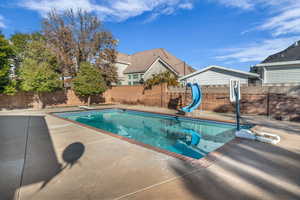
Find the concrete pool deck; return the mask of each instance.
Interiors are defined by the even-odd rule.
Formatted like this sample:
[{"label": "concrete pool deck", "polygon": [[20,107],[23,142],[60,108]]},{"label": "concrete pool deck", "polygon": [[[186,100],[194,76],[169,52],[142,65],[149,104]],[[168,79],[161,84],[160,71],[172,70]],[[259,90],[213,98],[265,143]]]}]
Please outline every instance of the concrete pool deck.
[{"label": "concrete pool deck", "polygon": [[[40,111],[26,110],[0,111],[0,200],[17,199],[24,200],[35,199],[39,200],[82,199],[202,199],[288,199],[300,199],[300,124],[288,122],[273,121],[261,116],[244,116],[243,121],[258,124],[258,129],[265,130],[280,135],[282,139],[278,146],[243,140],[237,143],[232,143],[213,164],[206,168],[193,165],[170,156],[150,150],[66,121],[46,114],[48,112],[74,110],[79,108],[57,108]],[[231,120],[235,118],[230,114],[225,115],[203,112],[193,113],[193,116],[219,120]],[[175,110],[140,106],[128,106],[116,105],[116,107],[130,108],[174,114]],[[110,105],[98,107],[114,107]]]}]

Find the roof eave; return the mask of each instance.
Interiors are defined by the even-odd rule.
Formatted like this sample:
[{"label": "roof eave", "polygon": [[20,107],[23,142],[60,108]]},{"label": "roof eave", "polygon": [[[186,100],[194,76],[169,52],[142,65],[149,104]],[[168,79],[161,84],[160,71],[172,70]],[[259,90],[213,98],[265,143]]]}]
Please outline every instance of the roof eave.
[{"label": "roof eave", "polygon": [[115,63],[127,64],[130,65],[132,63],[128,62],[119,60],[116,60]]},{"label": "roof eave", "polygon": [[190,74],[187,75],[180,78],[179,77],[179,81],[186,79],[193,76],[201,73],[210,69],[214,68],[223,70],[237,73],[246,75],[250,77],[253,77],[258,78],[259,76],[259,74],[257,74],[249,72],[244,72],[239,70],[229,69],[224,67],[212,65],[213,66],[209,66],[201,70],[199,70]]},{"label": "roof eave", "polygon": [[122,73],[127,74],[140,73],[145,73],[145,71],[133,71],[131,72],[124,72]]},{"label": "roof eave", "polygon": [[263,63],[257,64],[254,66],[258,67],[262,67],[273,66],[288,65],[291,65],[300,64],[300,60],[296,60],[294,61],[285,61],[279,62]]}]

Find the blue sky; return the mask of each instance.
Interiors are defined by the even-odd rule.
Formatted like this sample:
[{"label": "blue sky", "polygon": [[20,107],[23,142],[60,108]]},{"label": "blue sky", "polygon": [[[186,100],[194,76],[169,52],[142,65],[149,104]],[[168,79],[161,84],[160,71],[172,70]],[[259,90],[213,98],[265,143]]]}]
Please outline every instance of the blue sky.
[{"label": "blue sky", "polygon": [[119,51],[130,54],[135,52],[153,48],[164,48],[194,67],[200,69],[209,65],[218,65],[248,71],[250,66],[260,62],[269,55],[284,49],[300,39],[300,0],[295,0],[0,0],[0,28],[7,37],[16,32],[30,32],[40,30],[40,20],[53,8],[61,12],[70,8],[76,9],[80,8],[96,14],[103,20],[106,28],[112,31],[115,36],[119,41]]}]

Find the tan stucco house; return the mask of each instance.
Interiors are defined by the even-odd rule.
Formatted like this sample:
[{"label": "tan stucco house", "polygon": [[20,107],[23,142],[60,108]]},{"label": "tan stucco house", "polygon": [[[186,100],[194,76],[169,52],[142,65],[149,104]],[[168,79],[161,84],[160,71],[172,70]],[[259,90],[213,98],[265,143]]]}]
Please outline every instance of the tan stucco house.
[{"label": "tan stucco house", "polygon": [[173,55],[166,50],[162,48],[156,48],[158,49],[153,49],[140,52],[130,55],[122,53],[118,53],[116,61],[116,65],[119,79],[119,85],[133,85],[140,84],[141,80],[146,80],[152,77],[153,74],[157,74],[165,71],[169,71],[173,74],[179,78],[195,71],[195,70],[184,62]]}]

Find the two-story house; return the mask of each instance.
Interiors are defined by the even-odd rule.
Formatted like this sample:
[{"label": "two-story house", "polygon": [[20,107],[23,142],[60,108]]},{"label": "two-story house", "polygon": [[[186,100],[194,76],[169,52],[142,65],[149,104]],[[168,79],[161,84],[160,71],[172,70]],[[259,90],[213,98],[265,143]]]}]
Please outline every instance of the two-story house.
[{"label": "two-story house", "polygon": [[135,53],[131,55],[124,54],[122,53],[118,53],[116,61],[116,65],[119,78],[119,85],[134,85],[139,84],[144,81],[152,77],[153,74],[157,74],[162,72],[169,71],[173,74],[179,78],[195,71],[194,69],[181,60],[162,48],[156,48],[158,49],[153,49]]}]

